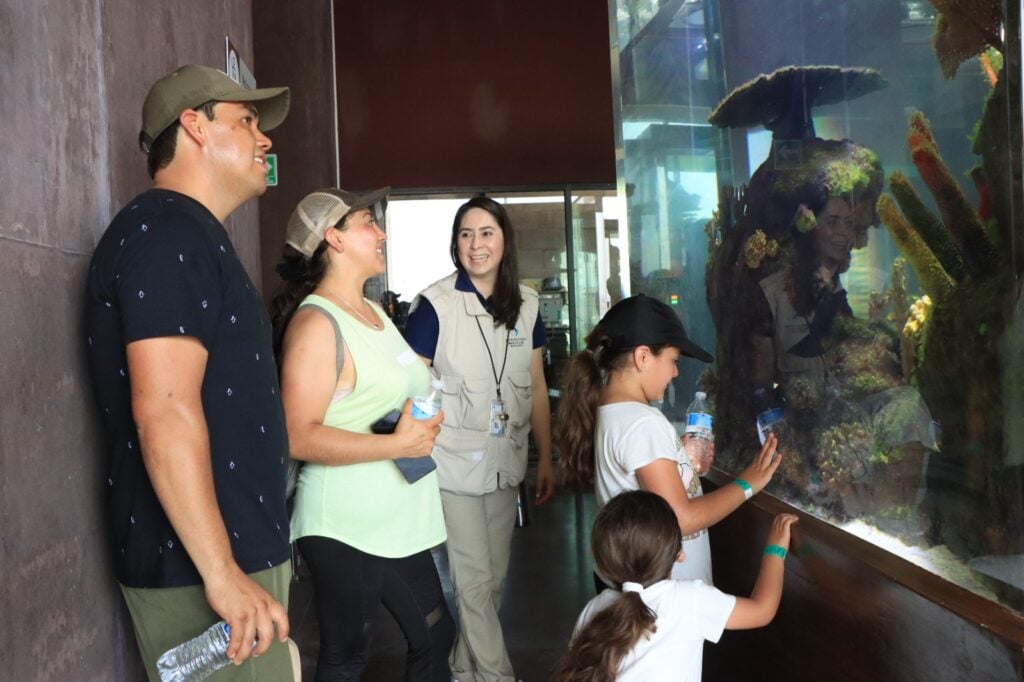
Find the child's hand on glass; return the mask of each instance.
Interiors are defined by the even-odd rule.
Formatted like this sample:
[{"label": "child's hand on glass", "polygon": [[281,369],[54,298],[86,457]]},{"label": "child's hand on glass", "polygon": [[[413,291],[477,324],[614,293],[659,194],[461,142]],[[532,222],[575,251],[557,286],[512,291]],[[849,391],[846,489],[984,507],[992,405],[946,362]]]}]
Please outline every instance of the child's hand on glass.
[{"label": "child's hand on glass", "polygon": [[760,492],[770,480],[780,464],[782,455],[777,451],[778,439],[774,433],[769,433],[763,446],[751,465],[740,472],[739,477],[749,483],[755,493]]}]

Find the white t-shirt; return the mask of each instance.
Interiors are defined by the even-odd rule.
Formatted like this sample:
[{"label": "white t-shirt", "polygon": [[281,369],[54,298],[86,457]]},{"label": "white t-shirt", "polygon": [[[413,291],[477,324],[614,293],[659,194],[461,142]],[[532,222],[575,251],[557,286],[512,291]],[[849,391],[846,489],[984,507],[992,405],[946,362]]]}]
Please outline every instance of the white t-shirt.
[{"label": "white t-shirt", "polygon": [[[641,595],[642,600],[656,613],[656,633],[642,637],[620,663],[616,682],[701,682],[703,644],[705,640],[717,643],[735,606],[736,598],[696,580],[663,580],[645,589]],[[623,596],[621,592],[609,589],[604,591],[589,602],[581,614],[574,630],[574,637],[593,616]]]},{"label": "white t-shirt", "polygon": [[[597,502],[602,505],[621,492],[642,489],[635,471],[659,459],[668,459],[677,463],[687,496],[692,499],[703,495],[699,477],[694,475],[688,456],[673,426],[658,409],[638,402],[623,402],[599,406],[595,430],[595,457],[596,463],[595,482]],[[701,580],[709,585],[713,584],[710,547],[706,528],[683,538],[684,562],[674,564],[671,578],[677,580]]]}]

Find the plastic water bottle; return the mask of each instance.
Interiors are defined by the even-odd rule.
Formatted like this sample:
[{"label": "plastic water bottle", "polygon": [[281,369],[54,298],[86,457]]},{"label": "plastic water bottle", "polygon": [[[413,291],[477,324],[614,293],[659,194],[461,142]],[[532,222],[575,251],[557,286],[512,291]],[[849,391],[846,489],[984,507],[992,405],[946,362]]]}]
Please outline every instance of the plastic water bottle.
[{"label": "plastic water bottle", "polygon": [[686,445],[687,453],[690,458],[693,469],[696,474],[701,475],[709,468],[712,456],[712,449],[714,440],[713,431],[713,419],[706,402],[706,393],[698,391],[687,410],[685,434],[693,436]]},{"label": "plastic water bottle", "polygon": [[430,419],[437,414],[441,409],[441,399],[443,387],[443,382],[439,379],[432,379],[431,384],[431,392],[426,396],[418,396],[414,398],[411,414],[413,418],[420,420]]},{"label": "plastic water bottle", "polygon": [[174,647],[161,655],[157,662],[157,669],[161,682],[198,682],[204,680],[218,670],[233,663],[226,655],[230,637],[230,628],[224,621],[220,621],[198,636]]},{"label": "plastic water bottle", "polygon": [[784,410],[781,405],[773,404],[769,399],[768,391],[762,387],[754,392],[755,402],[755,407],[758,411],[756,422],[757,431],[761,445],[765,444],[768,434],[776,431],[784,422]]},{"label": "plastic water bottle", "polygon": [[775,432],[781,426],[784,421],[784,412],[782,407],[774,407],[759,414],[756,419],[757,430],[760,442],[763,446],[767,438],[768,434]]}]

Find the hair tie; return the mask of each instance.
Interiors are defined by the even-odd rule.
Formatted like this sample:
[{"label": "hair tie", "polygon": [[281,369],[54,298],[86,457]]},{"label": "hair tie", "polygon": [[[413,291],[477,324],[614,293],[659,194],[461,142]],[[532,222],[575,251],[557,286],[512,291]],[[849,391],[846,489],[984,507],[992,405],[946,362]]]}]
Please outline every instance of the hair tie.
[{"label": "hair tie", "polygon": [[644,587],[642,584],[634,582],[624,582],[622,585],[622,589],[623,593],[634,592],[642,595],[644,591]]}]

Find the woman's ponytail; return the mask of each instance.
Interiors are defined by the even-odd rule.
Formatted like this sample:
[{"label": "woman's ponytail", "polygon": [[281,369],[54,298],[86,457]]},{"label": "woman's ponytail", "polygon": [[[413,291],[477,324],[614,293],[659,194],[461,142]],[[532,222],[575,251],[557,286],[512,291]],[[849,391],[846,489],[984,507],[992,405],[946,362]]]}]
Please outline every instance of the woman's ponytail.
[{"label": "woman's ponytail", "polygon": [[274,269],[284,281],[275,292],[270,304],[270,315],[273,331],[273,350],[279,366],[281,361],[281,347],[287,326],[302,300],[316,289],[323,277],[327,267],[327,262],[323,255],[328,242],[322,241],[309,259],[289,245],[285,245],[280,263]]}]

